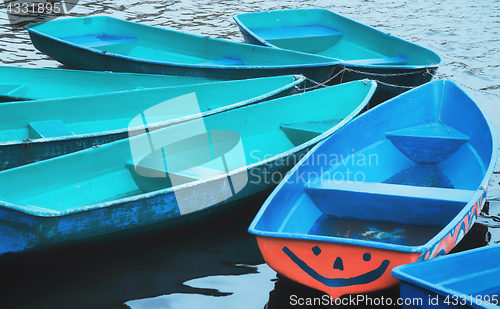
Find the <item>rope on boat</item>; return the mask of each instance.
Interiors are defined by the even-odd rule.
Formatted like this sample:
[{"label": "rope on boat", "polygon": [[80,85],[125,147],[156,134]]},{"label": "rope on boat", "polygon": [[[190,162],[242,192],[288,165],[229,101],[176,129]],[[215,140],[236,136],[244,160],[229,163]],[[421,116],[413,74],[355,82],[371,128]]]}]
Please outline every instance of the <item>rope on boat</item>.
[{"label": "rope on boat", "polygon": [[412,89],[416,87],[417,86],[405,86],[393,84],[388,83],[377,80],[375,80],[377,83],[385,86],[397,88]]},{"label": "rope on boat", "polygon": [[337,77],[341,74],[348,70],[348,69],[344,67],[344,68],[334,75],[325,81],[323,82],[318,82],[314,80],[307,77],[305,77],[306,80],[312,82],[314,85],[310,87],[305,87],[305,82],[304,84],[304,88],[300,88],[299,86],[295,86],[295,88],[299,90],[304,92],[315,89],[319,87],[325,87],[329,86],[327,84],[331,81]]},{"label": "rope on boat", "polygon": [[[472,88],[473,87],[468,86],[456,81],[454,81],[454,82],[462,87],[476,92],[492,95],[498,97],[500,97],[500,94],[497,94],[489,92],[485,90]],[[439,79],[437,80],[444,79],[440,77],[435,75],[428,71],[428,72],[425,73],[430,75],[435,79]]]},{"label": "rope on boat", "polygon": [[448,133],[451,133],[448,127],[442,122],[441,117],[442,106],[444,94],[445,86],[446,81],[444,80],[443,79],[443,84],[442,95],[440,103],[439,114],[439,122],[447,129]]},{"label": "rope on boat", "polygon": [[[321,87],[327,87],[329,82],[336,78],[342,74],[340,84],[343,80],[343,74],[346,72],[352,72],[360,74],[375,76],[386,77],[403,76],[416,74],[431,75],[434,79],[439,80],[443,79],[442,77],[435,75],[427,68],[422,70],[416,71],[397,73],[378,73],[366,72],[353,69],[342,66],[342,69],[330,78],[323,82],[318,82],[305,76],[306,80],[310,82],[315,85],[309,87],[305,87],[305,82],[303,89],[298,86],[294,87],[299,91],[305,92],[311,90]],[[418,86],[404,86],[385,82],[375,79],[371,79],[381,85],[389,87],[407,89],[412,89]],[[495,96],[500,97],[500,95],[483,90],[473,88],[458,82],[454,81],[457,84],[464,88],[472,90],[476,92],[488,94]]]},{"label": "rope on boat", "polygon": [[[329,82],[330,82],[342,74],[340,83],[344,82],[343,81],[343,76],[345,72],[351,72],[366,75],[385,77],[401,76],[417,74],[424,74],[430,73],[428,69],[416,71],[409,72],[395,73],[378,73],[366,72],[353,69],[342,66],[342,69],[334,75],[323,82],[318,82],[312,79],[305,77],[307,81],[311,82],[314,86],[300,88],[299,86],[296,86],[296,89],[303,92],[315,89],[321,87],[327,87]],[[415,86],[405,86],[394,84],[392,84],[375,79],[371,79],[381,85],[397,88],[410,89],[415,88]]]},{"label": "rope on boat", "polygon": [[[361,74],[368,75],[386,77],[403,76],[417,74],[424,74],[430,73],[428,69],[424,69],[416,71],[405,72],[397,73],[377,73],[362,71],[348,68],[344,67],[347,71]],[[404,87],[408,87],[410,86],[406,86]]]}]

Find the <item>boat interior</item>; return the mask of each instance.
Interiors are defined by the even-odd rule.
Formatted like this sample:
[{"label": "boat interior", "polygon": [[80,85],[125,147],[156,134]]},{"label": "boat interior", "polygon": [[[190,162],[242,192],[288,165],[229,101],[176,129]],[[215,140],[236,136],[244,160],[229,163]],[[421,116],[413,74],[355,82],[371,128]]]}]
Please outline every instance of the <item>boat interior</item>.
[{"label": "boat interior", "polygon": [[[434,93],[420,99],[412,94],[400,97],[394,105],[389,102],[362,116],[333,136],[312,154],[273,198],[255,226],[256,230],[275,233],[355,239],[408,246],[423,246],[455,218],[473,198],[481,185],[491,162],[492,150],[492,136],[484,133],[492,132],[478,107],[457,87],[448,83],[442,101],[441,122],[439,116],[442,82],[435,82],[425,89]],[[404,114],[411,104],[418,106],[421,110]],[[397,112],[390,109],[400,103]],[[406,99],[407,103],[400,102]]]},{"label": "boat interior", "polygon": [[[444,289],[456,291],[456,295],[470,295],[475,299],[478,295],[482,301],[496,299],[500,292],[500,283],[497,278],[500,276],[500,267],[496,258],[500,252],[495,246],[489,246],[489,248],[484,248],[472,250],[460,256],[447,258],[442,260],[433,260],[419,267],[405,267],[399,270],[400,274],[404,275],[405,281],[413,282],[416,277],[424,286],[441,290]],[[450,268],[448,265],[454,265]]]},{"label": "boat interior", "polygon": [[[129,74],[98,72],[76,71],[53,69],[41,69],[10,67],[4,67],[0,66],[0,103],[6,102],[21,101],[32,99],[41,99],[67,97],[137,89],[151,88],[184,85],[188,84],[203,83],[214,81],[205,78],[183,77],[177,77],[141,74]],[[53,87],[54,83],[59,87]]]},{"label": "boat interior", "polygon": [[[30,190],[1,190],[0,200],[22,205],[29,205],[59,211],[63,211],[178,186],[195,181],[207,181],[230,171],[263,161],[276,155],[286,153],[302,143],[325,132],[344,118],[351,117],[365,106],[376,85],[359,81],[290,96],[232,110],[136,136],[128,140],[124,140],[45,161],[6,171],[0,174],[0,185],[6,188],[30,187]],[[51,181],[40,181],[41,174]],[[307,106],[303,104],[304,100],[308,102]]]},{"label": "boat interior", "polygon": [[299,82],[294,76],[281,76],[262,79],[252,79],[240,81],[220,82],[217,87],[212,84],[205,84],[153,89],[149,89],[111,94],[96,95],[90,100],[86,97],[62,99],[52,99],[0,104],[0,115],[9,115],[8,119],[0,123],[0,142],[6,142],[70,136],[95,133],[103,133],[113,130],[125,130],[135,125],[133,120],[137,115],[147,115],[147,121],[143,124],[141,116],[138,125],[147,125],[152,126],[156,123],[163,122],[177,118],[206,112],[248,100],[257,102],[265,97],[273,95],[280,89],[290,88]]},{"label": "boat interior", "polygon": [[367,26],[358,23],[327,10],[319,9],[311,9],[309,10],[290,10],[248,13],[235,16],[235,20],[245,26],[257,36],[271,44],[280,48],[321,55],[345,61],[349,64],[358,65],[388,65],[393,66],[438,64],[441,58],[431,51],[400,39],[387,35]]},{"label": "boat interior", "polygon": [[[51,23],[39,24],[32,29],[73,44],[106,52],[151,61],[190,64],[213,66],[222,65],[226,66],[279,65],[292,65],[328,63],[332,61],[323,57],[278,50],[273,50],[222,40],[211,39],[170,30],[133,23],[110,17],[101,16],[52,21]],[[276,54],[270,57],[270,53]]]}]

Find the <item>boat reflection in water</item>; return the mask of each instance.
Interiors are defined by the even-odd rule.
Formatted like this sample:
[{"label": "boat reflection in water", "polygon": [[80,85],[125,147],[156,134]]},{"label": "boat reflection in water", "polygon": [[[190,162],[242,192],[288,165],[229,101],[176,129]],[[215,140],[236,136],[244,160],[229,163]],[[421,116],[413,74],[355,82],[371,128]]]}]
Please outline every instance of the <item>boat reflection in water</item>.
[{"label": "boat reflection in water", "polygon": [[[248,225],[269,192],[267,190],[242,207],[193,226],[168,231],[152,232],[136,237],[123,236],[119,239],[100,238],[98,243],[80,242],[55,249],[19,254],[6,254],[1,256],[0,271],[2,278],[0,282],[0,308],[35,308],[39,309],[70,308],[137,308],[147,307],[157,299],[163,307],[188,308],[204,307],[213,304],[214,308],[235,308],[238,304],[252,301],[252,308],[263,308],[269,297],[268,291],[273,288],[275,273],[265,265],[253,236],[246,232]],[[162,295],[169,296],[164,303]]]},{"label": "boat reflection in water", "polygon": [[[98,243],[80,243],[55,249],[21,254],[7,254],[0,257],[0,308],[31,308],[44,309],[67,308],[236,308],[265,308],[271,309],[296,308],[292,301],[293,294],[302,299],[323,297],[324,293],[304,286],[282,276],[278,276],[265,265],[254,237],[246,232],[248,225],[268,194],[269,190],[248,204],[195,226],[168,231],[151,233],[138,237],[113,240],[103,239]],[[452,253],[486,245],[489,236],[488,227],[477,222]],[[368,294],[372,298],[398,298],[399,287]],[[342,308],[356,307],[342,304]],[[331,308],[336,306],[320,306],[324,308]],[[347,295],[342,298],[356,297]]]}]

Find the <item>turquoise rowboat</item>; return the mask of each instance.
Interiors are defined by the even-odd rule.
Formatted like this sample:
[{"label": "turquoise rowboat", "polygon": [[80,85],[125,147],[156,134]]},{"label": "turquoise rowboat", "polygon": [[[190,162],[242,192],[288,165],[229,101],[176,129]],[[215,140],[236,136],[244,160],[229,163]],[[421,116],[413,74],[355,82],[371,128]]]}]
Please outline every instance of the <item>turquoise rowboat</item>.
[{"label": "turquoise rowboat", "polygon": [[203,78],[185,77],[174,77],[162,75],[122,73],[100,72],[38,68],[25,68],[5,66],[0,66],[0,102],[5,102],[29,100],[68,97],[103,93],[139,89],[206,83],[212,82],[216,80]]},{"label": "turquoise rowboat", "polygon": [[34,45],[38,50],[71,67],[92,70],[96,70],[189,76],[229,80],[281,75],[300,74],[319,82],[327,80],[336,68],[338,61],[328,58],[290,51],[272,49],[200,36],[144,25],[104,16],[79,18],[59,19],[44,23],[30,25],[26,27]]},{"label": "turquoise rowboat", "polygon": [[[145,125],[130,125],[131,120],[139,113],[152,114],[146,126],[148,130],[153,130],[176,123],[287,95],[294,91],[294,87],[305,81],[303,76],[281,76],[264,78],[159,88],[128,91],[67,98],[25,101],[0,104],[0,168],[3,170],[43,160],[128,137],[130,133],[143,131]],[[187,105],[193,97],[197,104]]]},{"label": "turquoise rowboat", "polygon": [[[238,204],[264,190],[275,186],[302,156],[317,143],[339,129],[364,109],[376,88],[376,82],[357,81],[250,105],[171,126],[127,139],[1,172],[0,183],[0,253],[34,250],[66,242],[119,232],[163,222],[165,228],[187,224]],[[133,122],[147,121],[151,114],[140,113]]]},{"label": "turquoise rowboat", "polygon": [[273,47],[320,55],[342,61],[338,71],[345,70],[335,79],[330,83],[336,83],[367,78],[377,79],[383,82],[400,86],[405,88],[390,87],[382,84],[377,88],[378,101],[382,102],[411,87],[419,86],[431,80],[441,61],[440,57],[432,51],[417,45],[382,32],[324,9],[296,9],[249,13],[241,14],[233,17],[241,31],[246,42],[258,45]]}]

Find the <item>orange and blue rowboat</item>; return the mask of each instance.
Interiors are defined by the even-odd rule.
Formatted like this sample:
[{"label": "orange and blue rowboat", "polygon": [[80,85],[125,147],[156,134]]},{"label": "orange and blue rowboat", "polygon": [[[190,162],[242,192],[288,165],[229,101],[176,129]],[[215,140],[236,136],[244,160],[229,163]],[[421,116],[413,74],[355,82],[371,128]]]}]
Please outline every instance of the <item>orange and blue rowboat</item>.
[{"label": "orange and blue rowboat", "polygon": [[396,266],[429,259],[448,253],[468,232],[480,213],[485,201],[488,183],[492,175],[497,156],[498,144],[494,130],[475,102],[454,83],[449,81],[435,81],[416,88],[378,106],[358,117],[309,152],[287,175],[269,197],[251,224],[249,232],[255,234],[264,259],[277,272],[297,282],[327,293],[336,298],[346,294],[364,293],[394,286],[399,282],[390,272]]}]

